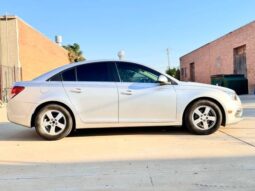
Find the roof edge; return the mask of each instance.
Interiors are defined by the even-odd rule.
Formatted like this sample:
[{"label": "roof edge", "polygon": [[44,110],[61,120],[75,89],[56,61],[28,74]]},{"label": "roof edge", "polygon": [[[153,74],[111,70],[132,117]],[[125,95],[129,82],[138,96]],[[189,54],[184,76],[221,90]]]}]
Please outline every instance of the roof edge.
[{"label": "roof edge", "polygon": [[25,24],[25,25],[29,27],[35,31],[48,40],[57,46],[61,49],[62,49],[66,51],[67,51],[67,50],[63,48],[64,47],[58,45],[51,39],[43,33],[41,32],[40,31],[29,24],[21,18],[16,15],[0,15],[0,20],[4,20],[8,19],[6,20],[16,19],[20,21]]},{"label": "roof edge", "polygon": [[203,48],[219,40],[228,36],[228,35],[232,35],[231,34],[236,32],[254,23],[255,23],[255,20],[252,21],[238,28],[231,31],[232,32],[227,33],[224,35],[219,37],[214,40],[212,40],[212,41],[201,46],[187,53],[180,57],[180,59],[181,59],[186,56],[196,51],[198,51],[198,50]]}]

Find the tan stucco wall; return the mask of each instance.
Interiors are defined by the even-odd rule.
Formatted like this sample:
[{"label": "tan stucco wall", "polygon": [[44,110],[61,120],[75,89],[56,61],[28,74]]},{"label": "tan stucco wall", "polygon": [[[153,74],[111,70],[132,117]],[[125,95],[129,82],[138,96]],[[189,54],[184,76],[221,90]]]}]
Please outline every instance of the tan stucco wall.
[{"label": "tan stucco wall", "polygon": [[18,45],[17,24],[16,20],[17,21],[15,17],[11,16],[3,17],[4,16],[0,17],[0,100],[2,96],[2,91],[6,88],[10,88],[12,85],[14,81],[18,81],[21,79],[20,76],[20,71],[18,55],[19,54],[18,49]]},{"label": "tan stucco wall", "polygon": [[9,66],[18,66],[18,48],[17,31],[16,24],[17,26],[16,19],[17,18],[8,18],[7,22],[4,17],[0,17],[0,65]]},{"label": "tan stucco wall", "polygon": [[22,68],[22,80],[30,80],[50,70],[65,64],[69,63],[68,52],[64,49],[56,44],[39,32],[18,18],[19,50],[19,57]]}]

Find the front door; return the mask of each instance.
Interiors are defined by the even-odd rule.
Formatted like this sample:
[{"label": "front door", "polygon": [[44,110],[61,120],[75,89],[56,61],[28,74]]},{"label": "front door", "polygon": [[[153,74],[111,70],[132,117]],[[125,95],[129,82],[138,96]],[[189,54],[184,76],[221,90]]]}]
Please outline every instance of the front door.
[{"label": "front door", "polygon": [[76,77],[72,80],[65,80],[65,74],[68,78],[64,71],[62,75],[63,81],[63,85],[65,89],[67,94],[79,115],[81,119],[84,123],[118,123],[118,93],[116,84],[110,70],[110,63],[106,62],[99,62],[95,63],[81,65],[74,68],[65,72],[72,72]]},{"label": "front door", "polygon": [[176,120],[176,96],[175,91],[172,85],[160,85],[157,81],[160,73],[146,67],[139,65],[131,63],[124,63],[118,62],[117,65],[118,72],[121,80],[118,84],[119,98],[119,123],[157,123],[172,122]]}]

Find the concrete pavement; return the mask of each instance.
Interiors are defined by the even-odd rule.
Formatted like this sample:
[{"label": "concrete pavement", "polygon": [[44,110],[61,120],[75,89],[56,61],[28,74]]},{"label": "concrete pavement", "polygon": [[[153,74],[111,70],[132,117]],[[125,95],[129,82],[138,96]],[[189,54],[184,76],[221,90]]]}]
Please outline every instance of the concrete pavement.
[{"label": "concrete pavement", "polygon": [[180,128],[164,128],[160,127],[142,128],[82,130],[62,140],[50,142],[42,140],[37,136],[34,130],[8,123],[5,118],[3,109],[0,109],[0,157],[0,190],[71,190],[151,190],[247,190],[254,190],[255,182],[255,96],[242,96],[244,111],[244,120],[238,124],[222,128],[213,135],[205,136],[192,135]]}]

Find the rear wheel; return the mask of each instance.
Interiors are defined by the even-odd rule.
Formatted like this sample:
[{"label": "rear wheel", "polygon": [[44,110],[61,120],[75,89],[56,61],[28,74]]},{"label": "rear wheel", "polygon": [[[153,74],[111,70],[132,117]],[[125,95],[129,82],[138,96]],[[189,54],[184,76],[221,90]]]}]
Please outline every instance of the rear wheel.
[{"label": "rear wheel", "polygon": [[199,135],[206,135],[211,134],[218,130],[222,122],[222,114],[220,109],[217,104],[211,101],[207,100],[198,100],[198,101],[192,104],[187,110],[185,114],[184,121],[184,125],[192,132]]},{"label": "rear wheel", "polygon": [[51,105],[47,105],[40,110],[37,115],[35,120],[35,124],[36,132],[43,138],[49,140],[57,140],[66,137],[71,132],[73,125],[73,121],[71,116],[68,110],[65,108],[59,105],[53,104],[49,104]]}]

